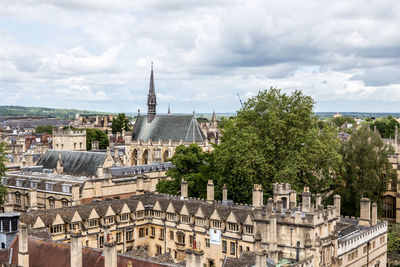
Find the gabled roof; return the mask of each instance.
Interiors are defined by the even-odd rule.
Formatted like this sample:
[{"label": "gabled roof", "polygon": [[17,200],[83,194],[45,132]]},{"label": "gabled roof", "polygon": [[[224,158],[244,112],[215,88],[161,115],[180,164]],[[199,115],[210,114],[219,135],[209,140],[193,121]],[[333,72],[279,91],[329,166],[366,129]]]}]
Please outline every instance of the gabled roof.
[{"label": "gabled roof", "polygon": [[98,152],[74,151],[48,150],[41,158],[37,164],[42,166],[46,169],[53,169],[57,167],[58,158],[58,154],[61,153],[61,157],[63,168],[64,173],[67,174],[86,176],[92,176],[96,175],[98,166],[103,166],[104,162],[106,158],[106,153]]},{"label": "gabled roof", "polygon": [[180,142],[181,139],[184,142],[203,142],[206,138],[200,127],[197,122],[196,118],[192,115],[156,115],[154,119],[149,124],[147,121],[147,116],[139,116],[136,121],[132,136],[132,139],[137,141],[138,140],[146,141],[150,140],[156,141],[161,140],[165,142],[171,140],[174,142]]}]

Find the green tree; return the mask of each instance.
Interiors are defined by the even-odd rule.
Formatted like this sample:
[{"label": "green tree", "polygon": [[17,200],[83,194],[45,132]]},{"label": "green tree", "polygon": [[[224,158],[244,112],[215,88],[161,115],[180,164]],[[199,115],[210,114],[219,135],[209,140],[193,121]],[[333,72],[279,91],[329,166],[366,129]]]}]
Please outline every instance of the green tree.
[{"label": "green tree", "polygon": [[35,132],[38,134],[42,134],[46,133],[48,134],[52,134],[52,131],[57,128],[51,125],[39,125],[35,128]]},{"label": "green tree", "polygon": [[395,134],[395,126],[400,127],[400,123],[394,118],[390,115],[387,117],[383,117],[376,120],[372,123],[370,124],[370,128],[373,129],[376,127],[382,138],[394,138]]},{"label": "green tree", "polygon": [[336,127],[340,128],[343,124],[347,123],[355,125],[356,123],[355,119],[351,117],[347,116],[338,116],[334,118],[333,117],[332,121],[335,125]]},{"label": "green tree", "polygon": [[[6,169],[5,163],[7,160],[5,150],[6,145],[4,142],[0,142],[0,177],[2,177],[5,175]],[[7,187],[2,184],[0,184],[0,204],[4,204],[7,192]]]},{"label": "green tree", "polygon": [[187,147],[183,145],[179,145],[176,149],[175,153],[170,160],[175,166],[175,168],[169,169],[166,174],[173,179],[160,181],[157,185],[157,190],[162,193],[173,194],[178,194],[180,191],[180,185],[183,178],[188,184],[188,194],[191,196],[205,198],[206,196],[206,186],[209,179],[216,178],[215,175],[216,171],[213,167],[212,154],[203,152],[201,148],[196,144],[192,144]]},{"label": "green tree", "polygon": [[388,253],[396,254],[400,254],[400,226],[399,226],[395,224],[395,225],[390,226],[388,229],[388,240],[387,247]]},{"label": "green tree", "polygon": [[291,95],[283,94],[280,90],[271,88],[270,90],[261,91],[258,95],[249,99],[237,113],[237,117],[226,121],[222,130],[222,143],[215,148],[215,162],[220,178],[219,184],[227,184],[229,197],[236,202],[250,202],[253,184],[257,183],[262,185],[266,196],[271,196],[273,182],[288,182],[298,191],[302,190],[304,186],[309,186],[312,192],[330,191],[340,182],[341,158],[339,151],[340,145],[336,130],[329,126],[319,129],[317,117],[313,113],[314,102],[311,97],[303,95],[300,91],[295,91]]},{"label": "green tree", "polygon": [[86,142],[87,150],[91,150],[93,141],[99,141],[99,148],[101,149],[105,149],[109,146],[109,142],[108,137],[104,132],[98,129],[88,128],[84,130],[86,130]]},{"label": "green tree", "polygon": [[368,198],[378,203],[379,213],[382,205],[380,197],[386,191],[388,180],[396,181],[396,173],[389,161],[388,156],[394,152],[392,147],[386,145],[380,137],[378,133],[375,133],[367,127],[362,127],[352,135],[350,139],[342,145],[341,152],[343,159],[344,170],[343,177],[343,185],[337,189],[342,198],[342,212],[344,215],[359,216],[359,202],[362,197]]},{"label": "green tree", "polygon": [[117,117],[112,122],[111,129],[112,127],[112,133],[114,134],[118,132],[122,133],[123,128],[126,131],[130,131],[130,123],[129,118],[124,114],[126,113],[119,113]]}]

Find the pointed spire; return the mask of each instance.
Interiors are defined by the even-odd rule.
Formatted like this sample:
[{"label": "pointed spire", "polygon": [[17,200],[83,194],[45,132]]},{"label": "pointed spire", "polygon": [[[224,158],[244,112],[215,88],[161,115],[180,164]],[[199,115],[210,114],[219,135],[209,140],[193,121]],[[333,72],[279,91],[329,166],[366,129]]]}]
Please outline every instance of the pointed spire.
[{"label": "pointed spire", "polygon": [[168,104],[168,115],[170,115],[171,114],[170,109],[170,104]]},{"label": "pointed spire", "polygon": [[147,103],[148,107],[147,122],[150,123],[151,123],[154,118],[156,114],[156,107],[157,103],[156,102],[156,98],[154,82],[153,67],[153,63],[151,63],[151,70],[150,81],[148,99]]},{"label": "pointed spire", "polygon": [[218,122],[217,121],[215,110],[214,110],[212,115],[211,122],[216,123],[214,122]]}]

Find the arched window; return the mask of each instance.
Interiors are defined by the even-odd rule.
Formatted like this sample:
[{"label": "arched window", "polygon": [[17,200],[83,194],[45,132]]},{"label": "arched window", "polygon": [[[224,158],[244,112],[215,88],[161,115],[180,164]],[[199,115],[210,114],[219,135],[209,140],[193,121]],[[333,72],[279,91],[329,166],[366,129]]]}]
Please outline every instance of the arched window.
[{"label": "arched window", "polygon": [[142,161],[142,165],[147,165],[149,162],[149,153],[147,149],[143,152]]},{"label": "arched window", "polygon": [[162,157],[162,162],[166,162],[167,160],[170,156],[169,150],[165,150]]},{"label": "arched window", "polygon": [[396,199],[392,196],[384,196],[383,199],[383,217],[386,219],[395,219],[396,217]]},{"label": "arched window", "polygon": [[134,166],[139,165],[137,164],[138,154],[137,149],[135,149],[132,151],[131,160],[131,165]]}]

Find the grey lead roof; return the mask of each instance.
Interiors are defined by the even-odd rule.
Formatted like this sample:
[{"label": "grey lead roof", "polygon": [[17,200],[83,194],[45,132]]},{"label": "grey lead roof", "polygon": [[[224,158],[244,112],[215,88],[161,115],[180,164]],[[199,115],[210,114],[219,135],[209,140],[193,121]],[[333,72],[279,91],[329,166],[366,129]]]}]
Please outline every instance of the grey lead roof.
[{"label": "grey lead roof", "polygon": [[184,142],[202,142],[206,139],[198,124],[194,116],[195,115],[156,115],[150,124],[147,121],[147,116],[139,116],[135,124],[135,127],[132,134],[133,140],[138,140],[147,141],[150,139],[154,141],[163,140],[161,141],[168,142],[170,139],[174,142],[180,142],[181,139]]},{"label": "grey lead roof", "polygon": [[46,169],[53,169],[57,167],[58,155],[61,151],[61,158],[64,171],[65,175],[66,174],[85,176],[92,176],[96,175],[98,166],[103,166],[104,162],[106,158],[106,153],[98,152],[72,151],[48,150],[42,157],[37,164],[38,165],[42,166]]}]

